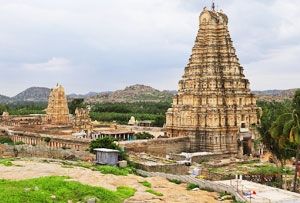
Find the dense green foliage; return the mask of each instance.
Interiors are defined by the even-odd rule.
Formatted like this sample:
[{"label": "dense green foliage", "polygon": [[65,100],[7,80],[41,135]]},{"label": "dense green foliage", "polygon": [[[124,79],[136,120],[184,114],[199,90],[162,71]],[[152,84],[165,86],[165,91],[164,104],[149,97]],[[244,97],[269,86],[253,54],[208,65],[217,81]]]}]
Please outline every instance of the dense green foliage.
[{"label": "dense green foliage", "polygon": [[13,145],[14,144],[12,140],[8,137],[6,136],[1,136],[0,134],[0,144],[6,144],[4,143],[11,145]]},{"label": "dense green foliage", "polygon": [[[115,121],[121,124],[127,124],[132,115],[139,121],[146,120],[152,121],[154,126],[158,126],[162,127],[165,122],[165,114],[168,108],[170,108],[171,104],[170,102],[158,102],[160,103],[152,102],[136,102],[134,103],[103,103],[94,105],[91,110],[90,115],[92,120],[96,120],[100,121],[109,122]],[[20,103],[16,103],[4,105],[0,104],[0,115],[5,111],[9,112],[10,115],[19,115],[40,114],[44,114],[47,107],[47,103],[45,102],[35,103],[37,102],[24,102]],[[82,108],[87,107],[83,99],[74,99],[68,103],[69,109],[71,114],[74,114],[77,107]]]},{"label": "dense green foliage", "polygon": [[276,167],[275,165],[269,164],[265,164],[263,165],[259,165],[249,170],[249,174],[258,175],[273,175],[278,174],[283,175],[288,174],[292,174],[292,171],[288,168]]},{"label": "dense green foliage", "polygon": [[91,112],[91,119],[96,120],[110,122],[115,121],[121,124],[127,124],[132,115],[139,121],[144,120],[149,120],[153,121],[153,126],[162,126],[165,122],[165,114],[167,110],[172,104],[168,102],[162,102],[158,103],[152,102],[138,102],[134,103],[109,103],[97,104],[92,107]]},{"label": "dense green foliage", "polygon": [[28,202],[34,203],[43,202],[68,202],[69,199],[73,202],[85,202],[91,198],[95,198],[100,202],[115,203],[122,202],[126,199],[134,195],[135,189],[130,188],[126,187],[118,187],[116,191],[112,191],[99,187],[95,187],[82,184],[78,182],[67,180],[66,181],[67,177],[43,177],[39,178],[26,180],[15,181],[11,180],[0,180],[0,202],[3,203]]},{"label": "dense green foliage", "polygon": [[[292,101],[292,109],[286,113],[280,115],[272,125],[270,129],[270,133],[273,139],[277,140],[279,144],[279,146],[282,151],[286,151],[289,150],[295,154],[296,159],[296,163],[298,163],[300,159],[300,89],[298,89],[295,93],[294,97]],[[295,170],[293,190],[295,193],[297,189],[297,164],[295,164]]]},{"label": "dense green foliage", "polygon": [[0,115],[4,114],[2,113],[6,111],[7,111],[7,106],[2,104],[0,104]]},{"label": "dense green foliage", "polygon": [[0,114],[3,115],[1,114],[5,111],[9,113],[11,115],[21,115],[38,114],[45,114],[45,110],[47,106],[48,105],[44,102],[38,102],[40,103],[34,102],[23,102],[21,103],[16,103],[4,105],[0,104]]},{"label": "dense green foliage", "polygon": [[153,135],[147,132],[139,132],[141,133],[137,133],[134,135],[137,140],[146,139],[152,139],[155,137]]},{"label": "dense green foliage", "polygon": [[110,112],[129,113],[136,113],[155,114],[161,114],[165,113],[168,108],[172,105],[168,102],[161,102],[157,103],[153,102],[137,102],[135,103],[105,103],[97,104],[92,108],[94,112]]},{"label": "dense green foliage", "polygon": [[85,108],[86,106],[85,102],[84,104],[84,99],[78,98],[80,99],[74,99],[68,103],[69,111],[70,113],[74,115],[75,113],[76,108]]},{"label": "dense green foliage", "polygon": [[188,183],[187,188],[187,190],[192,190],[196,188],[198,188],[200,187],[196,184],[192,183]]},{"label": "dense green foliage", "polygon": [[292,102],[288,100],[287,100],[283,102],[278,102],[272,101],[274,102],[259,101],[258,104],[262,109],[263,113],[261,117],[261,123],[258,128],[259,133],[260,131],[261,139],[262,143],[265,145],[268,150],[272,152],[281,163],[282,166],[287,158],[288,159],[292,156],[294,155],[292,150],[284,150],[280,145],[280,140],[276,139],[271,135],[270,130],[272,125],[280,115],[284,114],[291,111],[292,107]]},{"label": "dense green foliage", "polygon": [[93,150],[96,148],[105,148],[119,150],[119,148],[115,142],[114,142],[115,140],[113,138],[109,137],[104,137],[104,138],[93,140],[90,144],[90,152],[94,152]]}]

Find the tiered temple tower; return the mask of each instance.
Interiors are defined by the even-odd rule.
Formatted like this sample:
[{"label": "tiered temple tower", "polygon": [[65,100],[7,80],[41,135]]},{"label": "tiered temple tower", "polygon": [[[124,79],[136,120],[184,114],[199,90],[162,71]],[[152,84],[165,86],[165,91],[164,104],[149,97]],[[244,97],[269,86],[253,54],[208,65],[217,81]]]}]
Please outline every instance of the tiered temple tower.
[{"label": "tiered temple tower", "polygon": [[48,101],[48,106],[46,112],[46,121],[48,124],[59,125],[66,125],[70,124],[69,113],[68,105],[66,96],[64,88],[60,85],[57,84],[57,86],[51,90]]},{"label": "tiered temple tower", "polygon": [[90,134],[93,128],[92,122],[89,114],[90,112],[89,108],[76,108],[75,113],[75,118],[73,128],[75,132],[79,132],[83,131],[88,135]]},{"label": "tiered temple tower", "polygon": [[167,136],[172,137],[189,136],[191,139],[191,151],[203,151],[225,153],[236,154],[241,146],[244,140],[252,140],[254,135],[251,130],[259,121],[259,109],[256,105],[256,98],[250,91],[249,87],[250,83],[245,77],[230,36],[228,29],[228,17],[222,12],[216,12],[214,7],[210,10],[204,9],[200,16],[200,26],[189,62],[186,67],[182,78],[179,82],[179,87],[178,94],[174,97],[172,107],[166,112],[166,126],[165,128]]}]

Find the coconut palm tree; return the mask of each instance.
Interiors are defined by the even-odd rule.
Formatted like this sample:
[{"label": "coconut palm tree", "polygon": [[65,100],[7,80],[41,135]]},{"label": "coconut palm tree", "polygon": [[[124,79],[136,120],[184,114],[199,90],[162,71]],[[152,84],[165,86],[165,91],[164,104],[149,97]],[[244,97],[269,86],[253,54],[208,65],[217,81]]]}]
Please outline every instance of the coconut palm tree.
[{"label": "coconut palm tree", "polygon": [[294,179],[294,184],[293,191],[296,191],[297,187],[297,166],[299,161],[300,155],[300,100],[300,90],[297,90],[293,99],[293,111],[290,113],[286,113],[279,116],[277,120],[273,123],[271,128],[270,129],[270,133],[273,138],[278,142],[281,149],[282,149],[283,153],[286,153],[287,148],[290,148],[287,146],[297,146],[291,148],[296,148],[295,152],[296,152],[295,172]]}]

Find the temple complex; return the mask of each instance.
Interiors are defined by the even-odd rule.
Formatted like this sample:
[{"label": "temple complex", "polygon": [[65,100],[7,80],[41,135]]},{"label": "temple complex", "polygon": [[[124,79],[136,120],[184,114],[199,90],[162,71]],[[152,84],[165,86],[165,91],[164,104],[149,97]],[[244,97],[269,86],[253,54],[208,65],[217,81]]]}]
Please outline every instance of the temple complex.
[{"label": "temple complex", "polygon": [[54,125],[68,125],[70,122],[69,116],[69,112],[67,100],[64,88],[60,85],[57,84],[57,86],[51,90],[48,101],[48,106],[46,110],[46,123]]},{"label": "temple complex", "polygon": [[166,124],[165,129],[167,137],[178,137],[189,136],[191,139],[191,151],[201,151],[221,153],[235,154],[239,152],[251,154],[251,142],[255,137],[254,129],[255,125],[259,123],[259,109],[256,105],[256,98],[250,91],[249,82],[245,77],[230,36],[228,29],[228,17],[221,11],[216,11],[213,6],[211,10],[205,8],[200,16],[200,27],[195,42],[189,62],[185,68],[183,76],[179,83],[179,88],[178,93],[173,100],[172,107],[166,112]]}]

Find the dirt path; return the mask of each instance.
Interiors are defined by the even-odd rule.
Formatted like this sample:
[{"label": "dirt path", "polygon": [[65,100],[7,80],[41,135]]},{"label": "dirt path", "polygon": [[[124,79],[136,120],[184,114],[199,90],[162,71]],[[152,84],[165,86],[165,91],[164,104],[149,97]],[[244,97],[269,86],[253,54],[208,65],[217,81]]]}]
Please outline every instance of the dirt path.
[{"label": "dirt path", "polygon": [[[137,191],[134,196],[125,201],[128,203],[159,203],[163,202],[174,203],[180,202],[189,203],[197,202],[198,203],[209,203],[218,202],[216,199],[217,193],[202,191],[186,191],[186,184],[177,185],[168,181],[168,180],[158,177],[145,178],[133,175],[123,176],[118,176],[107,174],[104,175],[99,172],[80,167],[67,168],[59,163],[44,163],[38,160],[19,160],[13,162],[14,166],[10,166],[8,167],[0,165],[0,179],[14,179],[16,180],[34,178],[44,176],[68,176],[75,180],[87,185],[100,186],[108,189],[115,190],[119,186],[127,186],[135,188]],[[147,188],[142,185],[138,182],[146,180],[152,184],[152,189],[162,193],[163,197],[159,197],[146,192]]]}]

